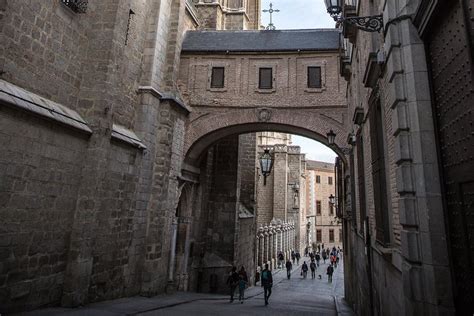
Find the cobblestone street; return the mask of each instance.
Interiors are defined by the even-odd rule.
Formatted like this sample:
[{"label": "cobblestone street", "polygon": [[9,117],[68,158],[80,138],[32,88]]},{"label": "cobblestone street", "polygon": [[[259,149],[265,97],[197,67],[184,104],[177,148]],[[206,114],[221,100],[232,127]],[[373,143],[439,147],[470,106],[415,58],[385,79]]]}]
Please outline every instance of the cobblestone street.
[{"label": "cobblestone street", "polygon": [[[335,270],[332,283],[328,283],[325,272],[329,261],[325,264],[321,264],[316,273],[316,279],[311,279],[311,274],[304,280],[300,275],[300,266],[292,270],[292,276],[289,281],[286,277],[286,272],[282,270],[275,270],[274,275],[274,281],[273,292],[268,306],[264,306],[263,289],[259,286],[250,287],[246,292],[246,300],[242,305],[237,301],[238,295],[233,303],[229,303],[229,296],[191,293],[180,293],[170,296],[159,296],[152,298],[135,297],[103,302],[89,305],[85,307],[75,309],[51,308],[20,314],[31,316],[80,316],[84,315],[91,316],[99,315],[104,316],[133,315],[149,316],[160,315],[288,315],[296,314],[301,315],[354,315],[343,299],[344,294],[343,269],[342,263]],[[300,265],[304,260],[308,262],[310,258],[305,258],[300,261]],[[322,279],[317,278],[320,274]]]}]

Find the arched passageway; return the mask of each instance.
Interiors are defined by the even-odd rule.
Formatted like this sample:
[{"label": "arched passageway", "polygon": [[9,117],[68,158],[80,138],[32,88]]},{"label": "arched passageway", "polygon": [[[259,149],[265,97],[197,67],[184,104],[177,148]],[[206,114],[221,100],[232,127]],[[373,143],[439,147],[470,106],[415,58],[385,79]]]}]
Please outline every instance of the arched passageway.
[{"label": "arched passageway", "polygon": [[[199,123],[190,124],[185,147],[187,151],[181,179],[184,188],[176,221],[178,226],[183,226],[177,236],[175,251],[177,271],[174,276],[179,289],[201,292],[226,292],[225,277],[232,265],[244,265],[253,284],[264,263],[270,263],[272,268],[279,268],[278,253],[283,252],[285,257],[289,257],[292,251],[303,253],[307,241],[306,214],[302,214],[304,206],[300,200],[304,191],[305,159],[298,146],[284,145],[275,145],[272,150],[275,165],[272,177],[264,187],[257,160],[264,146],[259,146],[255,135],[259,132],[275,132],[301,135],[328,145],[327,133],[331,130],[336,133],[335,144],[330,147],[337,154],[342,178],[348,173],[345,152],[342,124],[330,118],[324,119],[319,115],[307,115],[293,114],[291,120],[283,120],[291,111],[275,111],[269,114],[269,109],[252,109],[247,115],[256,121],[240,123],[246,118],[232,113],[223,113],[198,119]],[[271,199],[271,210],[258,207],[258,199]],[[300,196],[288,197],[296,183],[301,181]],[[269,219],[262,223],[258,216]],[[346,194],[342,191],[336,194]]]}]

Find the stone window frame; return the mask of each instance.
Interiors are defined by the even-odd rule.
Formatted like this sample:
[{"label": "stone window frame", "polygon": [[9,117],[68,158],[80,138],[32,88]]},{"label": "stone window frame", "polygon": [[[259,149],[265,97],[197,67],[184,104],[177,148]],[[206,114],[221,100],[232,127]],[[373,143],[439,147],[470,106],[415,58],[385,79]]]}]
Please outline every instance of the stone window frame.
[{"label": "stone window frame", "polygon": [[[225,67],[220,67],[215,66],[211,67],[211,72],[210,85],[211,89],[221,89],[225,88],[225,81],[226,77],[225,72]],[[214,77],[215,70],[222,70],[222,78],[223,79],[219,80],[219,85],[213,85]],[[221,83],[223,84],[220,84]]]},{"label": "stone window frame", "polygon": [[318,184],[322,183],[321,182],[321,176],[320,175],[316,175],[315,183],[316,182]]},{"label": "stone window frame", "polygon": [[[304,80],[302,80],[304,84],[305,88],[304,87],[304,92],[309,93],[321,93],[327,90],[326,84],[327,80],[326,81],[327,73],[327,61],[325,60],[305,60],[307,61],[302,61],[302,66],[304,70],[303,72],[304,76],[303,75]],[[319,67],[321,70],[321,87],[319,88],[312,88],[308,87],[308,68],[310,67]]]},{"label": "stone window frame", "polygon": [[[334,229],[329,229],[328,234],[330,244],[331,242],[334,243],[335,241],[335,236]],[[331,231],[332,233],[332,240],[331,237]]]},{"label": "stone window frame", "polygon": [[323,238],[322,237],[322,230],[320,229],[316,229],[316,242],[318,243],[322,243]]},{"label": "stone window frame", "polygon": [[332,176],[328,176],[328,185],[333,185],[333,177]]},{"label": "stone window frame", "polygon": [[322,201],[320,200],[316,200],[316,215],[318,216],[322,216]]},{"label": "stone window frame", "polygon": [[[275,93],[277,89],[277,84],[276,75],[278,67],[278,66],[277,62],[268,62],[262,61],[260,62],[256,62],[254,65],[255,83],[254,81],[255,87],[255,92],[264,94],[268,94]],[[270,89],[260,89],[259,86],[259,78],[260,68],[271,68],[272,70],[272,88]]]},{"label": "stone window frame", "polygon": [[[213,61],[208,64],[208,75],[207,86],[207,90],[213,92],[227,92],[229,83],[228,81],[229,76],[227,75],[226,74],[230,68],[230,64],[228,62],[220,61]],[[224,68],[224,84],[222,88],[216,88],[211,86],[212,80],[212,69],[214,68],[217,67]]]}]

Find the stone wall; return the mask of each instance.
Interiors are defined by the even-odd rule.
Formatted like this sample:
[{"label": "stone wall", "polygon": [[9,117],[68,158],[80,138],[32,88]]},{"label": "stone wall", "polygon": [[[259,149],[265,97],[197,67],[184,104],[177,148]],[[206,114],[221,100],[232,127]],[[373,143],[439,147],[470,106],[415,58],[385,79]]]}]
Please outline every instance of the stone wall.
[{"label": "stone wall", "polygon": [[[348,294],[350,301],[357,302],[355,309],[364,315],[368,303],[376,314],[396,314],[402,311],[406,314],[426,313],[431,314],[453,314],[451,285],[445,231],[437,225],[444,227],[443,210],[433,205],[442,205],[438,166],[431,100],[429,88],[429,74],[426,64],[423,39],[419,35],[412,18],[422,6],[418,0],[411,0],[404,4],[384,0],[372,2],[360,1],[357,11],[359,15],[370,15],[382,12],[386,28],[383,36],[372,33],[358,32],[357,38],[346,24],[344,33],[352,43],[346,42],[348,52],[352,51],[352,65],[347,59],[342,71],[348,81],[349,118],[353,116],[358,106],[361,113],[359,121],[349,124],[349,129],[363,136],[364,145],[356,144],[354,149],[355,165],[357,167],[357,153],[364,152],[365,193],[359,186],[357,168],[350,175],[356,179],[355,194],[350,195],[357,200],[351,215],[357,219],[357,227],[351,227],[348,243],[350,256],[355,256],[359,253],[366,253],[365,260],[347,260],[346,269],[351,275]],[[384,168],[383,173],[387,193],[379,193],[373,175],[380,164],[373,161],[376,147],[383,144],[375,142],[377,134],[383,140]],[[387,226],[377,219],[375,203],[378,197],[388,203],[381,211],[387,220]],[[365,199],[368,225],[364,225],[360,202],[361,197]],[[371,117],[379,101],[381,106],[381,117],[374,121]],[[389,233],[384,240],[376,240],[382,229]],[[437,224],[421,224],[428,218]],[[375,122],[380,122],[382,131],[377,131]],[[369,293],[363,290],[366,285],[374,290]],[[367,280],[361,275],[362,270],[368,274]],[[391,295],[396,288],[400,295]],[[387,23],[399,19],[400,23]]]},{"label": "stone wall", "polygon": [[[169,87],[167,94],[176,95],[173,85],[163,83],[163,75],[176,76],[178,65],[163,65],[179,61],[180,38],[189,24],[184,21],[184,6],[170,1],[89,1],[86,14],[75,13],[57,0],[53,4],[38,1],[2,1],[1,27],[4,43],[0,49],[0,75],[7,83],[26,89],[2,90],[1,119],[2,151],[0,155],[1,166],[0,215],[10,221],[7,229],[1,231],[1,252],[3,264],[0,271],[1,312],[59,304],[75,306],[95,301],[139,294],[151,295],[165,291],[171,246],[171,234],[178,201],[178,181],[183,153],[185,120],[188,109],[174,98],[160,96],[159,87]],[[40,109],[55,103],[55,120],[51,121],[51,113]],[[16,102],[18,97],[34,99],[30,103]],[[175,36],[178,43],[168,44]],[[78,123],[86,132],[77,131]],[[68,119],[71,115],[81,122]]]}]

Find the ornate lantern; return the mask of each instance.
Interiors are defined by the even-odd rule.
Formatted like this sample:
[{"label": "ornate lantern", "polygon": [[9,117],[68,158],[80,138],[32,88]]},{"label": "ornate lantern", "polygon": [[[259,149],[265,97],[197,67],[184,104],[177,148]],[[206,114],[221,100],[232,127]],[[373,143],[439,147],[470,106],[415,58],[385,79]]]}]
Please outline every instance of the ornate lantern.
[{"label": "ornate lantern", "polygon": [[266,185],[266,178],[271,172],[273,164],[273,157],[269,149],[265,149],[263,154],[261,155],[259,159],[260,163],[261,171],[264,178],[264,185]]},{"label": "ornate lantern", "polygon": [[327,136],[328,144],[330,145],[334,145],[335,143],[335,139],[336,135],[333,130],[329,130],[331,131],[328,134],[327,132]]}]

